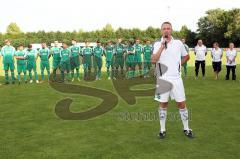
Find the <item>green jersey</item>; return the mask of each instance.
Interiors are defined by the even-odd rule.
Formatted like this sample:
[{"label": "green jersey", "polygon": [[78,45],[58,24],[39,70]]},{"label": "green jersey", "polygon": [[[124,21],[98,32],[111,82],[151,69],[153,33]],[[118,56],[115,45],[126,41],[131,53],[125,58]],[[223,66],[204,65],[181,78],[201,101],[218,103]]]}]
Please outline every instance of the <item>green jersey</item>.
[{"label": "green jersey", "polygon": [[136,44],[134,45],[135,49],[135,56],[141,56],[141,55],[143,51],[142,46],[140,44]]},{"label": "green jersey", "polygon": [[49,59],[50,54],[50,50],[48,48],[44,48],[39,50],[39,55],[41,59],[41,61],[48,61]]},{"label": "green jersey", "polygon": [[26,53],[27,61],[30,62],[35,62],[37,58],[38,54],[38,51],[34,49],[27,49],[27,55]]},{"label": "green jersey", "polygon": [[133,46],[129,46],[128,45],[127,50],[126,62],[133,62],[134,60],[135,51],[135,47]]},{"label": "green jersey", "polygon": [[124,52],[124,45],[122,44],[117,44],[115,47],[115,53],[116,57],[122,57]]},{"label": "green jersey", "polygon": [[149,61],[147,62],[151,61],[151,56],[153,49],[154,48],[150,45],[147,45],[143,47],[144,61]]},{"label": "green jersey", "polygon": [[14,63],[14,59],[15,51],[16,51],[14,47],[12,46],[5,45],[1,50],[1,54],[3,57],[3,63]]},{"label": "green jersey", "polygon": [[71,50],[69,49],[62,49],[60,52],[61,61],[64,62],[70,62],[71,52]]},{"label": "green jersey", "polygon": [[52,47],[50,51],[50,52],[53,57],[53,61],[60,61],[61,59],[60,54],[61,48],[57,47]]},{"label": "green jersey", "polygon": [[106,57],[106,61],[112,61],[112,59],[114,52],[114,47],[113,46],[109,46],[109,45],[105,47],[105,49],[104,53]]},{"label": "green jersey", "polygon": [[70,48],[72,55],[72,57],[76,57],[80,55],[81,49],[79,46],[75,45],[71,46]]},{"label": "green jersey", "polygon": [[[16,52],[15,55],[17,57],[21,57],[26,58],[27,54],[26,51],[22,50],[21,52],[20,50]],[[26,60],[24,59],[17,59],[17,65],[25,65],[26,64]]]},{"label": "green jersey", "polygon": [[93,48],[93,52],[94,56],[95,56],[99,58],[101,58],[103,54],[103,48],[101,46],[97,46]]},{"label": "green jersey", "polygon": [[82,55],[84,56],[88,55],[89,56],[90,55],[91,57],[92,53],[92,49],[89,47],[84,47],[82,50]]}]

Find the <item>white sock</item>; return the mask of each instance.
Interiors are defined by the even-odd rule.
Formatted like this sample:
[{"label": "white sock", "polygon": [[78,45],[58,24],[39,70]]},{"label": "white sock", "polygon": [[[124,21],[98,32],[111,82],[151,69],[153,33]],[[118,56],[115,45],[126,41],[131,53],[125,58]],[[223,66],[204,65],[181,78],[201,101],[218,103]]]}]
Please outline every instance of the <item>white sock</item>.
[{"label": "white sock", "polygon": [[181,118],[183,124],[184,130],[189,130],[188,116],[188,112],[187,108],[183,108],[185,109],[179,109],[179,111]]},{"label": "white sock", "polygon": [[159,108],[159,114],[160,126],[160,130],[161,132],[166,131],[165,124],[166,124],[167,112],[167,108]]}]

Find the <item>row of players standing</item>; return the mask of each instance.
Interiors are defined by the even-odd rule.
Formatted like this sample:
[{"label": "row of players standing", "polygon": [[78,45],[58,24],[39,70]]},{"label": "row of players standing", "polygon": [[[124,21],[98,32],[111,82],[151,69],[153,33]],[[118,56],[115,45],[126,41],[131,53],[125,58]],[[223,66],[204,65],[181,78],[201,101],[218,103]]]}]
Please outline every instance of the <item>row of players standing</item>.
[{"label": "row of players standing", "polygon": [[[119,70],[121,73],[120,77],[124,77],[124,65],[127,71],[126,78],[131,78],[135,76],[135,68],[138,67],[139,73],[140,76],[149,77],[149,71],[151,67],[151,61],[152,45],[148,39],[145,46],[140,45],[140,41],[138,38],[135,42],[130,40],[127,45],[124,45],[121,38],[119,38],[115,46],[114,46],[110,40],[105,48],[102,47],[100,42],[97,40],[97,46],[93,48],[89,47],[89,42],[85,42],[85,47],[82,48],[78,46],[76,40],[72,40],[72,46],[68,47],[67,43],[63,43],[63,47],[59,47],[59,44],[56,40],[54,43],[54,47],[48,50],[46,43],[42,43],[42,48],[39,50],[33,49],[31,44],[25,50],[23,44],[19,46],[17,52],[11,44],[10,40],[5,40],[5,46],[1,50],[1,54],[3,57],[3,65],[5,72],[5,76],[6,84],[10,83],[9,82],[8,72],[11,71],[12,83],[15,83],[15,78],[14,74],[15,64],[14,59],[18,60],[17,61],[17,65],[18,79],[20,85],[21,77],[21,73],[25,74],[24,75],[24,80],[27,84],[27,70],[29,74],[30,82],[33,83],[32,72],[34,72],[36,83],[39,83],[37,71],[37,58],[40,57],[40,66],[42,81],[44,81],[44,72],[46,69],[49,81],[50,79],[50,66],[49,59],[52,55],[53,59],[52,66],[53,81],[55,81],[57,76],[57,70],[60,70],[61,74],[61,79],[65,81],[65,79],[74,81],[75,77],[80,81],[80,64],[83,63],[84,75],[84,79],[90,78],[92,68],[94,68],[94,75],[96,80],[99,80],[101,77],[102,63],[102,56],[105,55],[106,59],[107,79],[112,79],[110,78],[116,79],[119,75]],[[141,58],[143,53],[143,59]],[[65,73],[67,75],[65,78]]]}]

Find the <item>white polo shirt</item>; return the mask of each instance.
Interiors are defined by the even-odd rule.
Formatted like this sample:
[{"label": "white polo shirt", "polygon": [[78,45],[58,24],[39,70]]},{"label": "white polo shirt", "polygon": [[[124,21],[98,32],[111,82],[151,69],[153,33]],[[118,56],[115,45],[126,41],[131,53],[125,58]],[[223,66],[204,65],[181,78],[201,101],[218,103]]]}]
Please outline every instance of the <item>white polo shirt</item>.
[{"label": "white polo shirt", "polygon": [[196,52],[196,56],[195,60],[198,61],[204,61],[205,59],[205,54],[207,51],[207,50],[206,46],[202,45],[202,46],[197,45],[194,50],[195,54]]},{"label": "white polo shirt", "polygon": [[218,48],[218,49],[213,48],[211,51],[212,59],[213,62],[221,62],[222,54],[222,52],[223,54],[222,49]]},{"label": "white polo shirt", "polygon": [[[181,78],[181,57],[183,56],[187,56],[188,54],[183,44],[180,40],[175,40],[173,37],[170,42],[167,45],[167,49],[164,49],[162,52],[158,61],[158,63],[166,65],[168,68],[166,72],[162,76],[162,78],[177,79]],[[161,47],[161,43],[163,40],[163,38],[160,39],[162,40],[157,41],[154,43],[153,54],[156,54],[160,47]]]},{"label": "white polo shirt", "polygon": [[237,52],[234,48],[233,50],[228,49],[226,53],[226,57],[228,58],[226,65],[229,66],[235,66],[236,64],[236,58],[231,64],[230,62],[229,60],[231,60],[232,60],[237,56]]}]

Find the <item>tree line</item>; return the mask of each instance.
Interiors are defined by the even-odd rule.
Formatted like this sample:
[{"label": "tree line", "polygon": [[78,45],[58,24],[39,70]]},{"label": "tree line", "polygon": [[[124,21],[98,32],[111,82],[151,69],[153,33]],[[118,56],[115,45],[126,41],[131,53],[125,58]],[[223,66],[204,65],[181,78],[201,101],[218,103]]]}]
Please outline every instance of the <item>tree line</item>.
[{"label": "tree line", "polygon": [[[22,32],[18,25],[15,23],[10,23],[7,28],[5,33],[0,33],[0,46],[4,46],[4,39],[12,39],[12,43],[15,47],[20,44],[27,45],[33,43],[37,43],[46,42],[49,46],[53,41],[57,40],[61,42],[63,41],[70,44],[71,40],[75,39],[82,42],[87,41],[85,40],[94,42],[98,40],[105,44],[110,40],[115,42],[117,38],[123,38],[123,40],[133,40],[137,38],[143,42],[147,40],[155,41],[161,37],[161,33],[160,28],[156,28],[149,26],[147,29],[143,30],[136,28],[129,29],[121,28],[114,30],[110,23],[100,30],[90,31],[87,32],[81,29],[78,31],[66,32],[54,31],[47,32],[43,31],[33,32]],[[216,41],[223,47],[227,47],[229,42],[234,42],[238,47],[240,44],[240,9],[222,10],[224,9],[213,9],[207,11],[205,16],[204,16],[199,19],[197,24],[198,28],[196,32],[194,32],[189,29],[185,25],[178,31],[173,30],[173,36],[180,39],[185,37],[187,44],[191,47],[195,47],[197,39],[202,39],[205,45],[209,47]]]}]

